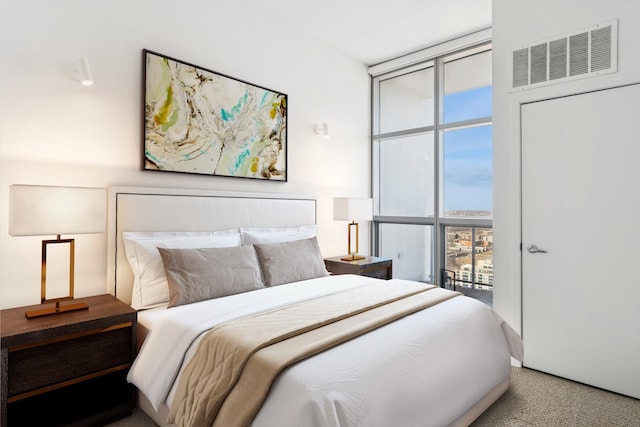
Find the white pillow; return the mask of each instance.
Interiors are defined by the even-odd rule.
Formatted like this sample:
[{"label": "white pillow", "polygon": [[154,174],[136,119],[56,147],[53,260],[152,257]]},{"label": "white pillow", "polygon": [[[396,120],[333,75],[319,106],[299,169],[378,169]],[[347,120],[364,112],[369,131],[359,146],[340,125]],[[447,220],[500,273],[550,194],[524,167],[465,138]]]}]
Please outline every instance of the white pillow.
[{"label": "white pillow", "polygon": [[267,243],[277,243],[308,239],[316,236],[317,232],[317,224],[294,227],[243,227],[240,229],[242,237],[242,244],[247,245]]},{"label": "white pillow", "polygon": [[128,261],[134,276],[131,306],[136,309],[142,309],[151,308],[168,302],[170,298],[169,289],[163,263],[157,247],[189,249],[229,247],[241,245],[241,237],[238,229],[213,232],[123,232],[122,236]]}]

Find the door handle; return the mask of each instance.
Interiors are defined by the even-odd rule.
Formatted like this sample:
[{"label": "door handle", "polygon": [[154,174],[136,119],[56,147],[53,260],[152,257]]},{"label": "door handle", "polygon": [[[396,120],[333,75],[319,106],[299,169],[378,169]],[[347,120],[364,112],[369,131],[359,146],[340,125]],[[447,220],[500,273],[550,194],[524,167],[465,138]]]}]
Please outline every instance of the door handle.
[{"label": "door handle", "polygon": [[533,254],[538,253],[547,253],[547,251],[546,250],[540,249],[534,244],[535,245],[530,245],[526,248],[528,252]]}]

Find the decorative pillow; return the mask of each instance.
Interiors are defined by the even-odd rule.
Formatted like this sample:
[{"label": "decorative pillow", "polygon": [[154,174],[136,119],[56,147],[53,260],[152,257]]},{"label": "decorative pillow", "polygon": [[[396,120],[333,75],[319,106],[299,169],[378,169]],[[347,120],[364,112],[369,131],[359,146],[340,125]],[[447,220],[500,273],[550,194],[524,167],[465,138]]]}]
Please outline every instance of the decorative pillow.
[{"label": "decorative pillow", "polygon": [[224,248],[182,249],[174,249],[158,248],[163,261],[168,282],[170,297],[168,308],[200,301],[264,288],[259,265],[254,248],[250,245]]},{"label": "decorative pillow", "polygon": [[288,242],[272,243],[254,244],[266,286],[274,286],[286,283],[328,276],[329,274],[326,269],[316,237]]},{"label": "decorative pillow", "polygon": [[131,306],[136,309],[142,309],[154,307],[168,302],[170,298],[168,285],[161,257],[157,247],[170,248],[208,248],[240,246],[241,242],[239,229],[214,232],[123,232],[122,235],[126,254],[134,276]]},{"label": "decorative pillow", "polygon": [[240,229],[242,237],[242,244],[247,245],[263,243],[272,243],[285,242],[306,239],[317,236],[317,224],[295,227],[262,227],[243,227]]}]

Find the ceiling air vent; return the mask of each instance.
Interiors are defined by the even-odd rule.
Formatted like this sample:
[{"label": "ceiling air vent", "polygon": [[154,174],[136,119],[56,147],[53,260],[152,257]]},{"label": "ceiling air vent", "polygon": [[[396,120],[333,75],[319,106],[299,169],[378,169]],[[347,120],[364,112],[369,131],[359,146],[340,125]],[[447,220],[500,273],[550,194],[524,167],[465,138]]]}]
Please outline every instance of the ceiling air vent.
[{"label": "ceiling air vent", "polygon": [[512,86],[513,90],[521,90],[581,78],[590,77],[617,71],[617,20],[612,20],[576,32],[554,37],[548,40],[532,44],[513,51],[513,74]]}]

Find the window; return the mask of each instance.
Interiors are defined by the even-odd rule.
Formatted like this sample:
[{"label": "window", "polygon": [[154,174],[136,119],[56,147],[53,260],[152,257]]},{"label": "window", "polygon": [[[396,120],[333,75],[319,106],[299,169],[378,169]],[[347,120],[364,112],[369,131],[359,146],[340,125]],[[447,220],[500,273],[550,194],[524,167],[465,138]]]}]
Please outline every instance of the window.
[{"label": "window", "polygon": [[379,133],[386,133],[433,125],[434,97],[435,89],[431,83],[435,77],[432,65],[416,71],[412,71],[388,78],[380,81],[379,89],[380,107]]},{"label": "window", "polygon": [[442,183],[443,217],[491,217],[493,196],[492,191],[492,125],[484,125],[476,127],[453,129],[441,132],[442,160]]},{"label": "window", "polygon": [[431,282],[433,275],[433,264],[427,261],[432,259],[433,231],[433,226],[417,224],[405,224],[381,223],[378,228],[378,237],[379,247],[383,247],[386,253],[391,253],[395,255],[393,267],[393,273],[394,277],[400,277],[406,279],[427,282]]},{"label": "window", "polygon": [[[380,215],[389,216],[413,216],[418,217],[433,216],[434,210],[434,178],[432,172],[434,167],[433,152],[434,141],[433,132],[423,134],[409,135],[379,141],[380,172],[379,187],[379,207]],[[416,193],[424,195],[431,195],[431,197],[415,197]]]},{"label": "window", "polygon": [[373,120],[372,124],[374,223],[374,250],[377,255],[392,258],[394,262],[394,276],[437,284],[442,283],[444,271],[455,274],[457,284],[478,289],[491,290],[493,281],[492,194],[492,117],[491,44],[484,44],[373,77]]},{"label": "window", "polygon": [[492,290],[493,276],[493,234],[491,228],[481,227],[459,227],[445,226],[446,254],[445,270],[456,273],[456,285],[486,290]]}]

